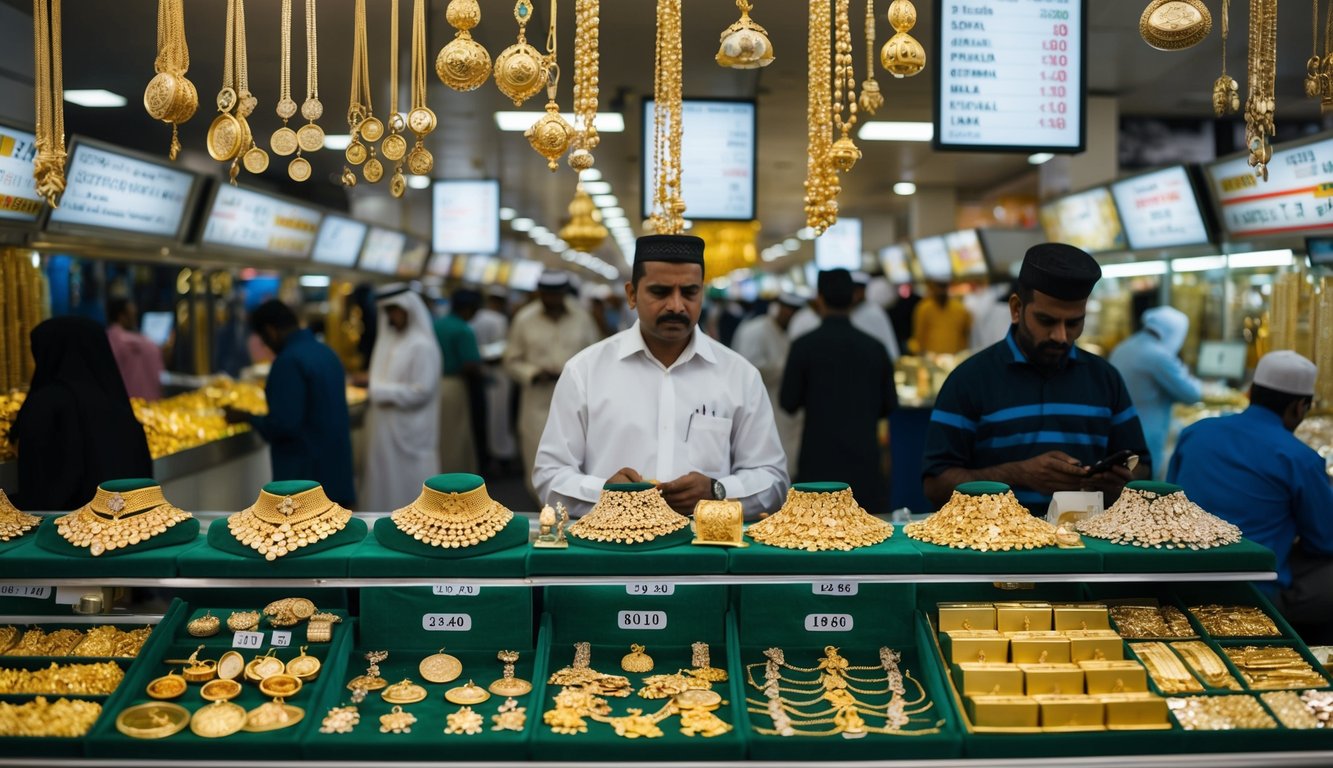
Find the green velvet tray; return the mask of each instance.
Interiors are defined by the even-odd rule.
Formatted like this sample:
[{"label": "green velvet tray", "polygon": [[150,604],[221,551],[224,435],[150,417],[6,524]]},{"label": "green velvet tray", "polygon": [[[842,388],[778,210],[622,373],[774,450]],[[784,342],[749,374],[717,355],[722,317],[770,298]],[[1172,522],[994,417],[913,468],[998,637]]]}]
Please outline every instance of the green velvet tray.
[{"label": "green velvet tray", "polygon": [[96,557],[89,556],[86,549],[75,548],[58,535],[53,519],[45,521],[34,536],[25,536],[21,544],[0,556],[0,579],[23,579],[40,578],[43,574],[63,578],[169,578],[177,575],[176,560],[181,553],[195,546],[198,541],[198,520],[190,519],[177,525],[162,536],[180,536],[183,543],[146,549],[118,550]]},{"label": "green velvet tray", "polygon": [[529,548],[526,567],[528,575],[612,575],[635,574],[646,576],[658,576],[682,574],[720,574],[726,572],[728,555],[724,548],[697,546],[684,544],[663,549],[641,551],[624,548],[616,550],[598,549],[571,544],[569,548],[557,549]]},{"label": "green velvet tray", "polygon": [[383,577],[406,577],[429,576],[454,577],[521,577],[525,575],[526,550],[523,545],[527,543],[529,528],[526,518],[516,517],[496,536],[476,547],[464,549],[444,549],[422,545],[398,529],[387,516],[375,521],[372,534],[359,544],[349,559],[348,576]]},{"label": "green velvet tray", "polygon": [[[164,643],[155,646],[151,655],[141,654],[140,660],[107,706],[109,713],[101,718],[87,739],[87,754],[92,757],[114,757],[124,759],[206,760],[214,747],[229,759],[270,759],[277,755],[291,755],[307,731],[317,731],[324,714],[318,709],[324,690],[341,678],[341,660],[346,657],[352,631],[348,620],[335,625],[332,643],[310,644],[306,654],[319,658],[324,665],[316,679],[308,683],[288,702],[305,710],[304,718],[293,727],[262,733],[239,732],[223,739],[204,739],[186,729],[172,736],[158,740],[138,740],[121,735],[115,728],[115,715],[127,707],[150,701],[144,694],[146,683],[168,671],[163,659],[187,657],[199,644],[207,646],[199,658],[216,658],[231,646],[232,636],[226,629],[211,638],[193,638],[184,629],[188,620],[203,615],[205,609],[193,608],[168,627]],[[268,700],[253,683],[244,683],[242,694],[232,701],[249,710]],[[304,623],[291,628],[292,645],[275,651],[276,656],[285,661],[297,656],[304,639]],[[199,697],[200,684],[191,684],[185,695],[175,701],[193,712],[209,704]],[[265,643],[260,649],[239,651],[248,660],[270,649],[271,629],[264,625]],[[213,608],[212,615],[225,617],[231,610]]]},{"label": "green velvet tray", "polygon": [[[533,590],[528,587],[500,587],[465,585],[448,585],[440,587],[456,594],[437,595],[432,587],[405,587],[361,589],[361,617],[358,623],[358,645],[373,648],[389,648],[433,652],[440,648],[478,650],[495,649],[531,650],[534,642],[533,611]],[[424,617],[429,614],[466,615],[471,628],[467,631],[449,631],[447,618],[429,622]],[[429,623],[439,628],[427,629]]]},{"label": "green velvet tray", "polygon": [[1274,571],[1276,567],[1275,555],[1271,550],[1247,539],[1231,545],[1201,550],[1147,548],[1115,543],[1083,535],[1083,541],[1088,549],[1102,556],[1102,569],[1108,573],[1228,572],[1245,571]]},{"label": "green velvet tray", "polygon": [[1098,552],[1089,548],[1062,549],[1055,547],[1028,550],[980,552],[975,550],[951,548],[911,539],[911,544],[923,556],[923,573],[948,573],[990,575],[1011,575],[1031,573],[1098,573],[1103,570],[1101,556]]},{"label": "green velvet tray", "polygon": [[[735,588],[737,616],[743,631],[742,641],[747,646],[788,646],[822,647],[827,644],[866,647],[877,647],[884,644],[911,645],[915,642],[912,624],[908,619],[915,610],[918,586],[911,584],[857,584],[855,595],[839,594],[836,586],[824,587],[831,591],[816,593],[814,584],[743,585]],[[850,627],[837,620],[828,620],[817,631],[807,628],[807,616],[847,616]]]},{"label": "green velvet tray", "polygon": [[728,572],[742,574],[863,574],[920,573],[923,566],[921,555],[898,527],[892,537],[881,543],[848,551],[831,551],[813,552],[775,547],[748,539],[749,547],[728,549]]},{"label": "green velvet tray", "polygon": [[251,555],[238,554],[240,546],[228,531],[226,518],[217,518],[210,524],[208,540],[180,554],[177,563],[181,577],[245,578],[249,577],[322,578],[341,578],[347,576],[349,558],[361,541],[366,537],[367,527],[364,521],[353,517],[343,530],[319,544],[336,543],[321,548],[315,545],[298,550],[299,555],[290,555],[269,561],[248,548],[243,549]]}]

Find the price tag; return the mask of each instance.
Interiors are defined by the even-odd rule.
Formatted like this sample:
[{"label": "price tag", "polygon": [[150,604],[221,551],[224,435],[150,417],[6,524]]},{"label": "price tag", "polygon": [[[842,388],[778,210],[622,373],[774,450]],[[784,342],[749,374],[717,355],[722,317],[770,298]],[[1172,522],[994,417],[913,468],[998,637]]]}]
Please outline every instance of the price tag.
[{"label": "price tag", "polygon": [[666,613],[662,611],[627,610],[618,612],[617,622],[620,629],[629,630],[661,630],[667,627],[668,621]]},{"label": "price tag", "polygon": [[465,632],[472,630],[472,617],[468,614],[444,613],[431,613],[422,615],[422,629],[429,631],[450,631]]},{"label": "price tag", "polygon": [[21,586],[15,585],[0,585],[0,597],[19,598],[46,599],[50,597],[52,593],[52,587]]},{"label": "price tag", "polygon": [[259,649],[264,645],[265,632],[245,631],[237,631],[233,637],[233,648],[254,649]]},{"label": "price tag", "polygon": [[830,614],[819,613],[815,614],[808,614],[805,618],[804,624],[806,631],[819,632],[839,632],[850,631],[853,627],[853,617],[848,614]]},{"label": "price tag", "polygon": [[626,594],[636,596],[645,596],[649,595],[662,596],[674,595],[676,585],[668,583],[658,583],[644,582],[642,583],[632,583],[626,585]]},{"label": "price tag", "polygon": [[466,584],[439,584],[432,587],[433,594],[437,596],[477,596],[480,592],[480,587],[476,585]]},{"label": "price tag", "polygon": [[853,596],[858,594],[859,586],[858,582],[846,581],[821,581],[812,583],[812,591],[814,595],[833,596]]},{"label": "price tag", "polygon": [[292,634],[291,631],[281,630],[273,630],[270,643],[274,647],[290,647]]}]

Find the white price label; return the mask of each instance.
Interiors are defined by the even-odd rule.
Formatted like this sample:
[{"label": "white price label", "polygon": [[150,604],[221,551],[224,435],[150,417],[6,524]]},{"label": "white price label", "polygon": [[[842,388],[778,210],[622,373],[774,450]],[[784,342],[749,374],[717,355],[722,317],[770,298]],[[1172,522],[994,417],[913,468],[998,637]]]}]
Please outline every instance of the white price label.
[{"label": "white price label", "polygon": [[279,630],[273,630],[271,637],[271,645],[274,647],[290,647],[292,634],[291,631]]},{"label": "white price label", "polygon": [[663,611],[627,610],[618,612],[617,624],[620,629],[629,630],[661,630],[666,628],[668,623],[667,614]]},{"label": "white price label", "polygon": [[17,585],[0,585],[0,597],[17,598],[48,599],[52,593],[52,587],[21,586]]},{"label": "white price label", "polygon": [[632,583],[626,585],[626,591],[628,595],[641,596],[655,595],[660,596],[665,596],[674,595],[675,591],[675,585],[670,583],[660,583],[645,582],[641,583]]},{"label": "white price label", "polygon": [[479,595],[480,587],[475,585],[467,584],[439,584],[432,587],[433,594],[437,596],[475,596]]},{"label": "white price label", "polygon": [[830,614],[819,613],[815,614],[808,614],[805,618],[804,624],[806,631],[819,632],[842,632],[852,630],[854,622],[852,616],[848,614]]},{"label": "white price label", "polygon": [[465,632],[472,630],[472,617],[468,614],[444,613],[431,613],[422,615],[422,628],[428,631],[450,631]]},{"label": "white price label", "polygon": [[233,648],[258,649],[264,645],[265,632],[245,631],[237,631],[233,637]]},{"label": "white price label", "polygon": [[858,594],[859,586],[857,582],[847,581],[821,581],[812,583],[812,591],[814,595],[835,596],[853,596]]}]

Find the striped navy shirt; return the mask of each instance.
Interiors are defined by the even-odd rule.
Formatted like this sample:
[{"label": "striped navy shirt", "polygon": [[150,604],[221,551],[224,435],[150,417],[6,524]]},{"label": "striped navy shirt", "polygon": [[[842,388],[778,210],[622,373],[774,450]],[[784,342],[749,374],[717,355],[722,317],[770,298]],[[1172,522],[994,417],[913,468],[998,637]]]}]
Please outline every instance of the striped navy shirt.
[{"label": "striped navy shirt", "polygon": [[[1141,425],[1121,375],[1104,359],[1073,347],[1062,367],[1048,372],[1030,363],[1018,347],[1012,326],[1006,338],[969,358],[950,374],[938,394],[926,433],[922,476],[935,476],[952,467],[975,469],[1031,458],[1058,449],[1088,465],[1120,449],[1131,449],[1144,462],[1150,462]],[[1052,497],[1018,485],[1012,487],[1017,499],[1036,514],[1043,515]]]}]

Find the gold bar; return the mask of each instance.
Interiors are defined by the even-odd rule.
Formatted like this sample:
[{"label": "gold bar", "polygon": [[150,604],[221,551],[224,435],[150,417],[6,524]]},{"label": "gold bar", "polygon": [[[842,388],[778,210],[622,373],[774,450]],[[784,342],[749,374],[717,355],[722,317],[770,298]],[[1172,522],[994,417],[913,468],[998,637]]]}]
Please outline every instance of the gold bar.
[{"label": "gold bar", "polygon": [[1104,730],[1104,706],[1100,698],[1081,695],[1044,695],[1031,697],[1040,706],[1040,721],[1043,729],[1078,730]]},{"label": "gold bar", "polygon": [[1166,700],[1152,693],[1134,693],[1105,694],[1098,697],[1103,703],[1105,711],[1105,721],[1108,728],[1117,729],[1170,728]]},{"label": "gold bar", "polygon": [[963,695],[1022,696],[1024,692],[1024,674],[1017,665],[1004,663],[960,663],[953,666],[955,685]]},{"label": "gold bar", "polygon": [[995,603],[997,628],[1000,632],[1050,631],[1053,626],[1052,609],[1050,603],[1016,602]]},{"label": "gold bar", "polygon": [[1078,605],[1057,605],[1053,607],[1054,629],[1058,631],[1063,630],[1110,630],[1110,624],[1107,606],[1100,604],[1082,604]]},{"label": "gold bar", "polygon": [[1068,630],[1063,633],[1069,638],[1071,646],[1071,661],[1076,662],[1086,660],[1123,660],[1125,655],[1123,639],[1114,631],[1108,629],[1104,630]]},{"label": "gold bar", "polygon": [[1147,674],[1142,665],[1134,661],[1082,661],[1077,664],[1084,671],[1086,689],[1089,694],[1111,694],[1147,692]]},{"label": "gold bar", "polygon": [[1075,664],[1018,664],[1017,667],[1022,671],[1024,680],[1024,693],[1029,696],[1044,695],[1080,695],[1084,693],[1084,671]]},{"label": "gold bar", "polygon": [[1045,632],[1014,632],[1009,635],[1011,660],[1015,663],[1033,663],[1038,664],[1071,663],[1071,646],[1069,638],[1060,633],[1049,631]]},{"label": "gold bar", "polygon": [[938,608],[938,629],[942,632],[953,630],[996,630],[996,613],[994,605],[989,603],[939,603]]},{"label": "gold bar", "polygon": [[1010,640],[993,630],[954,630],[943,633],[941,646],[947,660],[951,663],[978,662],[1003,663],[1008,661]]},{"label": "gold bar", "polygon": [[982,695],[966,697],[965,704],[969,719],[975,727],[1022,728],[1038,728],[1040,709],[1038,703],[1030,698],[1018,696],[997,696]]}]

